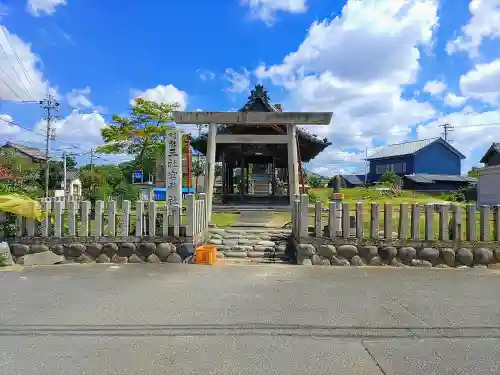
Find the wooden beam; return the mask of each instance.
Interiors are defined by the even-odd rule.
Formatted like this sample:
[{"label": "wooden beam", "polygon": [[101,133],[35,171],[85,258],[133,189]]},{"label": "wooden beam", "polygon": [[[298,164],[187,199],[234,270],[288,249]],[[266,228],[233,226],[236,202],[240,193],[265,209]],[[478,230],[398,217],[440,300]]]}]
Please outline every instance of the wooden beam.
[{"label": "wooden beam", "polygon": [[206,124],[210,123],[225,124],[256,125],[260,124],[265,125],[286,125],[290,124],[313,125],[329,125],[332,117],[332,112],[182,112],[176,111],[172,113],[177,124]]},{"label": "wooden beam", "polygon": [[233,135],[223,134],[219,134],[216,138],[216,143],[243,144],[287,144],[289,137],[286,135],[239,135],[235,134]]}]

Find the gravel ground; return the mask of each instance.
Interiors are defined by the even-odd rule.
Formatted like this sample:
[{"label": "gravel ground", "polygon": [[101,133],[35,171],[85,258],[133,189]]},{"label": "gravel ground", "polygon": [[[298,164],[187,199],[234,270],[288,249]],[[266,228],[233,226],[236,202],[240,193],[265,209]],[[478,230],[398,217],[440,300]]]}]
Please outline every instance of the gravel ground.
[{"label": "gravel ground", "polygon": [[110,374],[354,374],[500,374],[500,274],[487,270],[462,270],[308,267],[275,265],[201,266],[177,264],[145,265],[87,265],[28,268],[13,272],[0,272],[0,371],[1,375]]}]

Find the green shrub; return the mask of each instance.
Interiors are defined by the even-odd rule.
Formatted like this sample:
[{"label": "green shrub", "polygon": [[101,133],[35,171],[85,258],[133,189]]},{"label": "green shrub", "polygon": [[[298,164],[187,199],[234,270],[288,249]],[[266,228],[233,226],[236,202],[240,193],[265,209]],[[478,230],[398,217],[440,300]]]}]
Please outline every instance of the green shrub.
[{"label": "green shrub", "polygon": [[309,202],[316,202],[318,199],[319,198],[317,194],[310,190],[308,192]]}]

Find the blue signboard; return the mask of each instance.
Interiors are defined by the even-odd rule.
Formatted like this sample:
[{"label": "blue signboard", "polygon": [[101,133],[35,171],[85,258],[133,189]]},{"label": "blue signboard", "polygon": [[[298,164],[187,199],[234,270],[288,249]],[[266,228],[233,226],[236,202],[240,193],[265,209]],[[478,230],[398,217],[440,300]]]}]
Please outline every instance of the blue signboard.
[{"label": "blue signboard", "polygon": [[134,175],[135,178],[138,179],[142,179],[142,174],[143,176],[142,172],[135,172]]}]

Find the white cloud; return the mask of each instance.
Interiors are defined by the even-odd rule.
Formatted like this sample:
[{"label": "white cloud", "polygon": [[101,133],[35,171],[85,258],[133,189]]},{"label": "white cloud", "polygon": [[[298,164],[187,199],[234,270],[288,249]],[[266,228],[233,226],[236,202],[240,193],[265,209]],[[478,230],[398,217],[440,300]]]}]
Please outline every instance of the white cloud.
[{"label": "white cloud", "polygon": [[424,126],[417,126],[417,136],[420,138],[427,138],[441,136],[444,129],[439,126],[445,123],[451,124],[455,130],[451,133],[452,145],[468,158],[462,162],[462,170],[467,171],[473,166],[479,163],[479,158],[470,157],[475,150],[486,150],[493,142],[497,142],[500,138],[500,126],[495,126],[495,124],[500,124],[500,112],[494,110],[481,113],[471,112],[470,108],[466,107],[461,111],[457,112],[439,118]]},{"label": "white cloud", "polygon": [[463,105],[466,101],[467,100],[465,97],[461,96],[457,96],[457,95],[453,93],[449,93],[445,96],[444,100],[445,104],[452,107],[459,107]]},{"label": "white cloud", "polygon": [[276,21],[276,12],[301,13],[305,13],[307,10],[307,0],[241,0],[242,4],[246,5],[250,8],[251,16],[260,19],[270,26]]},{"label": "white cloud", "polygon": [[215,78],[215,74],[212,72],[208,70],[198,69],[196,72],[198,73],[199,77],[202,81],[210,81],[214,79]]},{"label": "white cloud", "polygon": [[477,64],[476,67],[460,77],[460,88],[463,95],[480,100],[491,105],[500,105],[500,92],[498,91],[500,86],[500,58],[489,63],[483,64]]},{"label": "white cloud", "polygon": [[[64,118],[54,122],[52,124],[56,138],[51,143],[51,156],[58,156],[63,151],[79,154],[87,152],[87,157],[90,150],[104,144],[100,131],[106,124],[105,120],[102,115],[96,112],[85,114],[81,114],[75,110]],[[33,126],[31,131],[25,129],[31,128],[24,124],[23,128],[18,126],[1,121],[0,132],[0,143],[4,144],[5,142],[9,141],[43,149],[45,145],[45,137],[46,123],[44,120],[40,120]],[[97,164],[107,162],[117,163],[131,158],[125,155],[96,155],[95,161]],[[12,116],[3,114],[0,118],[10,121],[12,121]],[[85,157],[79,160],[86,160]]]},{"label": "white cloud", "polygon": [[92,108],[93,106],[92,102],[88,99],[91,93],[91,87],[86,87],[82,89],[74,89],[70,92],[65,95],[69,105],[73,108],[82,109]]},{"label": "white cloud", "polygon": [[471,16],[469,21],[462,29],[460,35],[454,40],[447,43],[447,52],[450,54],[460,51],[467,51],[471,57],[477,57],[479,53],[479,49],[484,38],[494,38],[500,36],[500,0],[472,0],[469,4],[469,9]]},{"label": "white cloud", "polygon": [[1,131],[0,134],[7,136],[14,136],[19,132],[20,128],[12,123],[13,119],[10,115],[6,114],[0,114],[0,119],[6,120],[4,121],[0,121],[1,126],[0,127]]},{"label": "white cloud", "polygon": [[[341,150],[360,149],[360,153],[351,151],[341,155],[355,163],[359,163],[359,155],[364,153],[365,147],[373,149],[378,142],[391,143],[407,139],[413,126],[437,116],[434,108],[429,104],[401,98],[404,86],[415,82],[419,69],[420,49],[431,47],[438,23],[437,12],[437,1],[406,1],[402,0],[380,1],[375,0],[351,1],[343,8],[341,15],[333,19],[313,23],[298,50],[287,55],[281,64],[260,67],[254,72],[259,79],[272,81],[275,85],[283,86],[288,94],[285,100],[281,100],[288,111],[331,111],[335,114],[329,127],[310,126],[309,130],[321,136],[327,136],[332,143],[331,150]],[[313,168],[329,167],[331,175],[342,169],[339,163],[329,166],[329,158],[333,152],[329,149],[312,162]]]},{"label": "white cloud", "polygon": [[27,9],[29,13],[36,17],[42,16],[44,14],[49,15],[53,14],[58,6],[62,6],[67,5],[67,0],[28,0],[27,5]]},{"label": "white cloud", "polygon": [[144,91],[132,90],[133,98],[129,104],[133,104],[135,98],[139,97],[159,103],[163,103],[172,104],[177,103],[179,106],[179,110],[183,110],[186,108],[188,101],[188,97],[187,93],[178,89],[171,84],[167,85],[159,85],[154,88],[151,88]]},{"label": "white cloud", "polygon": [[224,78],[231,83],[231,86],[225,90],[227,91],[237,93],[241,93],[245,92],[249,90],[250,82],[250,73],[247,69],[243,69],[241,74],[237,72],[232,69],[228,68],[225,72]]},{"label": "white cloud", "polygon": [[439,81],[430,81],[425,84],[425,85],[423,89],[424,91],[433,95],[436,95],[442,93],[448,87],[443,82]]},{"label": "white cloud", "polygon": [[40,58],[32,52],[31,45],[26,43],[16,35],[12,34],[4,27],[0,25],[2,29],[0,32],[0,45],[5,53],[0,53],[0,97],[4,100],[20,101],[39,100],[46,94],[48,89],[53,95],[58,96],[56,89],[49,89],[49,83],[39,69],[41,62]]}]

